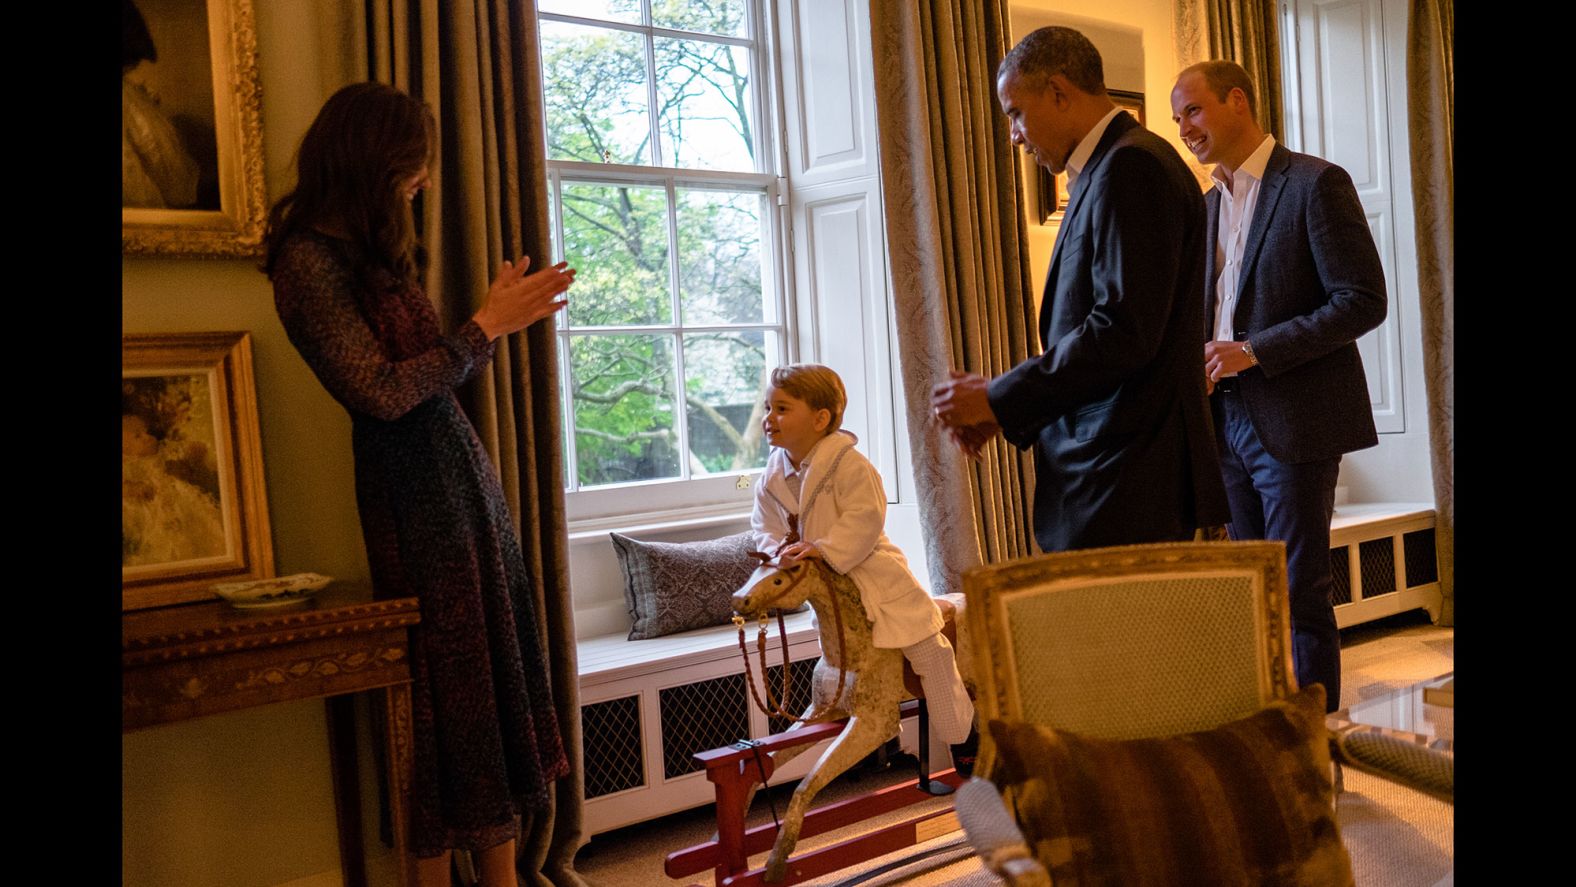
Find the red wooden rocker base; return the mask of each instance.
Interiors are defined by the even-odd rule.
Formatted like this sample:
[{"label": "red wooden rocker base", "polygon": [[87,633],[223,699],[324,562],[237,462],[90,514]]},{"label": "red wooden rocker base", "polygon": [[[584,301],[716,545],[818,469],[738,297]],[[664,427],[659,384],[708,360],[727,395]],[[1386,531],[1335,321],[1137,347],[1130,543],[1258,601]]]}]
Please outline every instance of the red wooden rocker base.
[{"label": "red wooden rocker base", "polygon": [[[767,753],[834,737],[844,729],[844,719],[819,723],[759,740],[744,740],[734,745],[694,754],[695,760],[705,766],[708,780],[715,785],[717,839],[668,854],[663,870],[672,878],[682,878],[712,868],[716,887],[765,886],[764,868],[748,869],[748,856],[770,850],[776,839],[778,827],[770,823],[746,830],[744,802],[753,783],[771,778],[773,765]],[[935,811],[789,859],[787,877],[778,884],[794,884],[911,846],[956,828],[954,812],[949,808]],[[855,798],[815,808],[805,815],[800,839],[820,834],[925,801],[961,785],[964,779],[950,769]],[[928,718],[924,717],[919,700],[909,700],[899,706],[903,717],[920,712],[921,769],[928,762]]]}]

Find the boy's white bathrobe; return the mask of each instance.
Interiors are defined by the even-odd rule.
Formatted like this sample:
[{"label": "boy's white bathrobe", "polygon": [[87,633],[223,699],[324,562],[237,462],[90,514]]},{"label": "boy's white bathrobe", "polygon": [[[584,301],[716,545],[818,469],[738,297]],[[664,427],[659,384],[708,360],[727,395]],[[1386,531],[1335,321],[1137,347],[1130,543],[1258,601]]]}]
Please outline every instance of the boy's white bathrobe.
[{"label": "boy's white bathrobe", "polygon": [[[774,554],[790,530],[785,507],[798,514],[801,539],[815,545],[828,565],[855,580],[866,614],[873,625],[873,644],[879,648],[904,648],[940,631],[944,621],[938,607],[912,574],[902,552],[884,534],[886,500],[880,476],[870,461],[854,448],[857,438],[849,431],[837,431],[818,442],[800,465],[802,476],[800,491],[812,510],[803,514],[800,500],[790,490],[785,477],[791,467],[785,449],[772,447],[765,470],[756,482],[752,526],[758,550]],[[836,469],[816,496],[812,494],[836,463]]]}]

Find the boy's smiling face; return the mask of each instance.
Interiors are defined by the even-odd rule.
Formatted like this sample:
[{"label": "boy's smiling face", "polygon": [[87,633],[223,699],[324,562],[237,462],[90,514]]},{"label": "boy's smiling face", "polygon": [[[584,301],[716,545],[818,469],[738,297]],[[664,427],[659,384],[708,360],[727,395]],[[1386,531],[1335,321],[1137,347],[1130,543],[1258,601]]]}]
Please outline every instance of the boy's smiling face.
[{"label": "boy's smiling face", "polygon": [[766,391],[765,406],[762,428],[770,444],[785,449],[796,466],[825,434],[831,420],[830,410],[813,409],[804,401],[772,386]]}]

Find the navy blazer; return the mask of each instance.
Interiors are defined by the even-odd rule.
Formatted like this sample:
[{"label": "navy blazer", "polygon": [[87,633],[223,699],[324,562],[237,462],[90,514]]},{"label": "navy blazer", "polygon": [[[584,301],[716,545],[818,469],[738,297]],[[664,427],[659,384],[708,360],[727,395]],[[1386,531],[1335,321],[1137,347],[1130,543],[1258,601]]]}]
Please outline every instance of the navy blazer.
[{"label": "navy blazer", "polygon": [[[1331,458],[1378,443],[1366,381],[1355,340],[1384,321],[1387,311],[1385,276],[1379,255],[1351,178],[1342,168],[1316,157],[1290,151],[1277,142],[1267,163],[1244,252],[1233,319],[1234,339],[1249,341],[1260,366],[1241,372],[1239,387],[1247,412],[1266,451],[1285,464]],[[1220,195],[1214,188],[1207,194],[1206,340],[1214,337],[1216,250]]]},{"label": "navy blazer", "polygon": [[1201,189],[1173,146],[1121,113],[1109,124],[1077,182],[1056,241],[1041,307],[1039,331],[1044,351],[989,382],[988,398],[1007,439],[1019,448],[1035,447],[1034,523],[1037,542],[1047,551],[1189,538],[1196,527],[1226,523],[1228,513],[1204,385],[1201,327],[1206,236]]}]

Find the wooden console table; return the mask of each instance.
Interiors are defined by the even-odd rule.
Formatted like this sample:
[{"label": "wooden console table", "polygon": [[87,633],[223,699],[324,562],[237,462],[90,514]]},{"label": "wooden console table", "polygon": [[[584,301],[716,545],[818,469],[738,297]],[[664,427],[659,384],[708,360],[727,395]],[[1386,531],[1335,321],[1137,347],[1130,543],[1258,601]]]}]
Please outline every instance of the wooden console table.
[{"label": "wooden console table", "polygon": [[353,730],[349,726],[349,693],[382,689],[386,695],[389,714],[385,739],[389,769],[391,820],[402,884],[415,885],[415,873],[407,848],[409,796],[413,769],[408,629],[420,620],[416,597],[374,601],[369,583],[333,583],[308,602],[283,608],[241,610],[219,601],[130,612],[122,615],[123,732],[271,703],[325,697],[329,698],[330,729],[341,861],[347,887],[365,884]]}]

